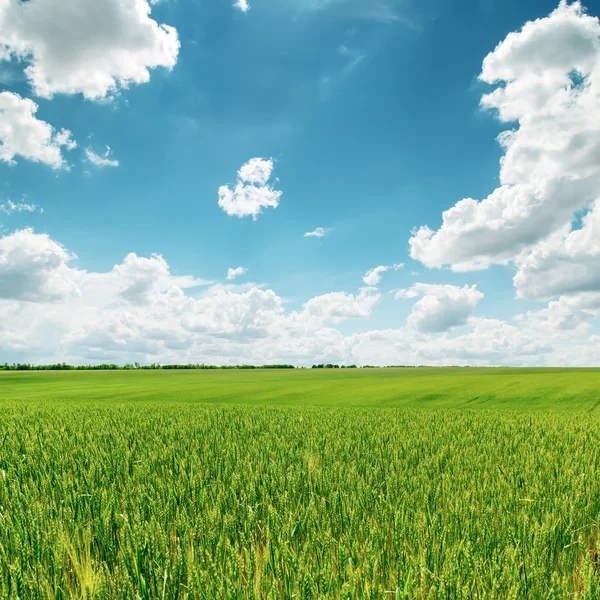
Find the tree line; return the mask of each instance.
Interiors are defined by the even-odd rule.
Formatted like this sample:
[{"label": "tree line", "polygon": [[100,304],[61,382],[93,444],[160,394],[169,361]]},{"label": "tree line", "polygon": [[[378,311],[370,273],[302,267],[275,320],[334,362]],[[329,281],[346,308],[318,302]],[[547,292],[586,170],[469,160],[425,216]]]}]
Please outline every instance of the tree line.
[{"label": "tree line", "polygon": [[[73,365],[64,363],[40,365],[25,363],[0,364],[0,371],[49,371],[72,370],[193,370],[218,370],[263,369],[288,369],[305,368],[287,364],[244,365],[228,365],[186,364],[165,364],[153,363],[144,365],[137,362],[121,365],[113,363],[106,363],[94,365]],[[328,364],[313,364],[311,369],[352,369],[361,368],[365,369],[384,368],[394,368],[407,367],[407,365],[388,365],[384,367],[369,365],[358,366],[354,364],[348,365]]]},{"label": "tree line", "polygon": [[222,370],[233,369],[294,369],[295,365],[283,364],[251,365],[217,366],[218,365],[195,364],[167,364],[163,365],[156,363],[145,365],[136,362],[130,364],[120,365],[112,363],[108,364],[88,365],[73,365],[62,362],[54,364],[42,365],[37,365],[25,363],[0,364],[0,370],[7,371],[32,371],[85,370],[158,370],[185,369],[218,369]]}]

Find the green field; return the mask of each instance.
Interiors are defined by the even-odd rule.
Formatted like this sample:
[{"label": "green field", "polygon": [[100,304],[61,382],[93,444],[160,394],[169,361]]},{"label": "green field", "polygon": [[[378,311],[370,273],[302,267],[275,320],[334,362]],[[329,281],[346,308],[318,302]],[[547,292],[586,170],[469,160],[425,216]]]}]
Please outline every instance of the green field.
[{"label": "green field", "polygon": [[0,372],[0,598],[231,599],[403,598],[408,599],[600,598],[598,523],[600,516],[600,370],[496,369],[418,369],[232,371]]}]

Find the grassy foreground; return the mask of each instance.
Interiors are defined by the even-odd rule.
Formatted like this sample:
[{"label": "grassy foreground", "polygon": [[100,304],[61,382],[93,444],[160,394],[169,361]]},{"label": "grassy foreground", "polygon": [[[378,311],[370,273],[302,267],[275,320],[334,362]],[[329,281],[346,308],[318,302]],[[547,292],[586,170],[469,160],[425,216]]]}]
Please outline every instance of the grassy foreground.
[{"label": "grassy foreground", "polygon": [[598,523],[600,516],[600,370],[389,369],[348,371],[12,372],[0,374],[0,598],[228,598],[378,598],[405,599],[488,598],[599,598]]}]

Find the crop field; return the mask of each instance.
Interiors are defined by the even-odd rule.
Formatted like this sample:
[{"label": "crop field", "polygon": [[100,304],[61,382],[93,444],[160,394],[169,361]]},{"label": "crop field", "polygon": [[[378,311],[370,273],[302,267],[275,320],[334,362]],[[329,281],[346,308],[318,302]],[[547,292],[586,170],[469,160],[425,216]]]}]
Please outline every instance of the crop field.
[{"label": "crop field", "polygon": [[219,599],[533,599],[600,598],[598,522],[600,518],[600,370],[496,369],[402,369],[217,371],[0,372],[0,598]]}]

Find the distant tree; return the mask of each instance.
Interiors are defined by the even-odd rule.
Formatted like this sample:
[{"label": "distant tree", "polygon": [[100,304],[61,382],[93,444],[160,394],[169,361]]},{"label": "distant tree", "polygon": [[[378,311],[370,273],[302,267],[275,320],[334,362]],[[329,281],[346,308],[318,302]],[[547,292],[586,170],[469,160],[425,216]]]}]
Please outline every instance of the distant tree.
[{"label": "distant tree", "polygon": [[[45,365],[34,365],[27,363],[14,363],[10,364],[6,362],[0,365],[0,371],[32,371],[55,370],[132,370],[136,369],[147,370],[173,370],[177,369],[190,370],[221,369],[225,370],[246,369],[250,370],[259,369],[295,369],[295,365],[287,364],[245,365],[227,365],[221,366],[201,364],[173,364],[161,365],[158,363],[152,363],[148,365],[142,365],[138,362],[128,363],[122,366],[114,363],[93,365],[71,365],[64,362]],[[319,365],[319,368],[324,368],[324,365]]]}]

